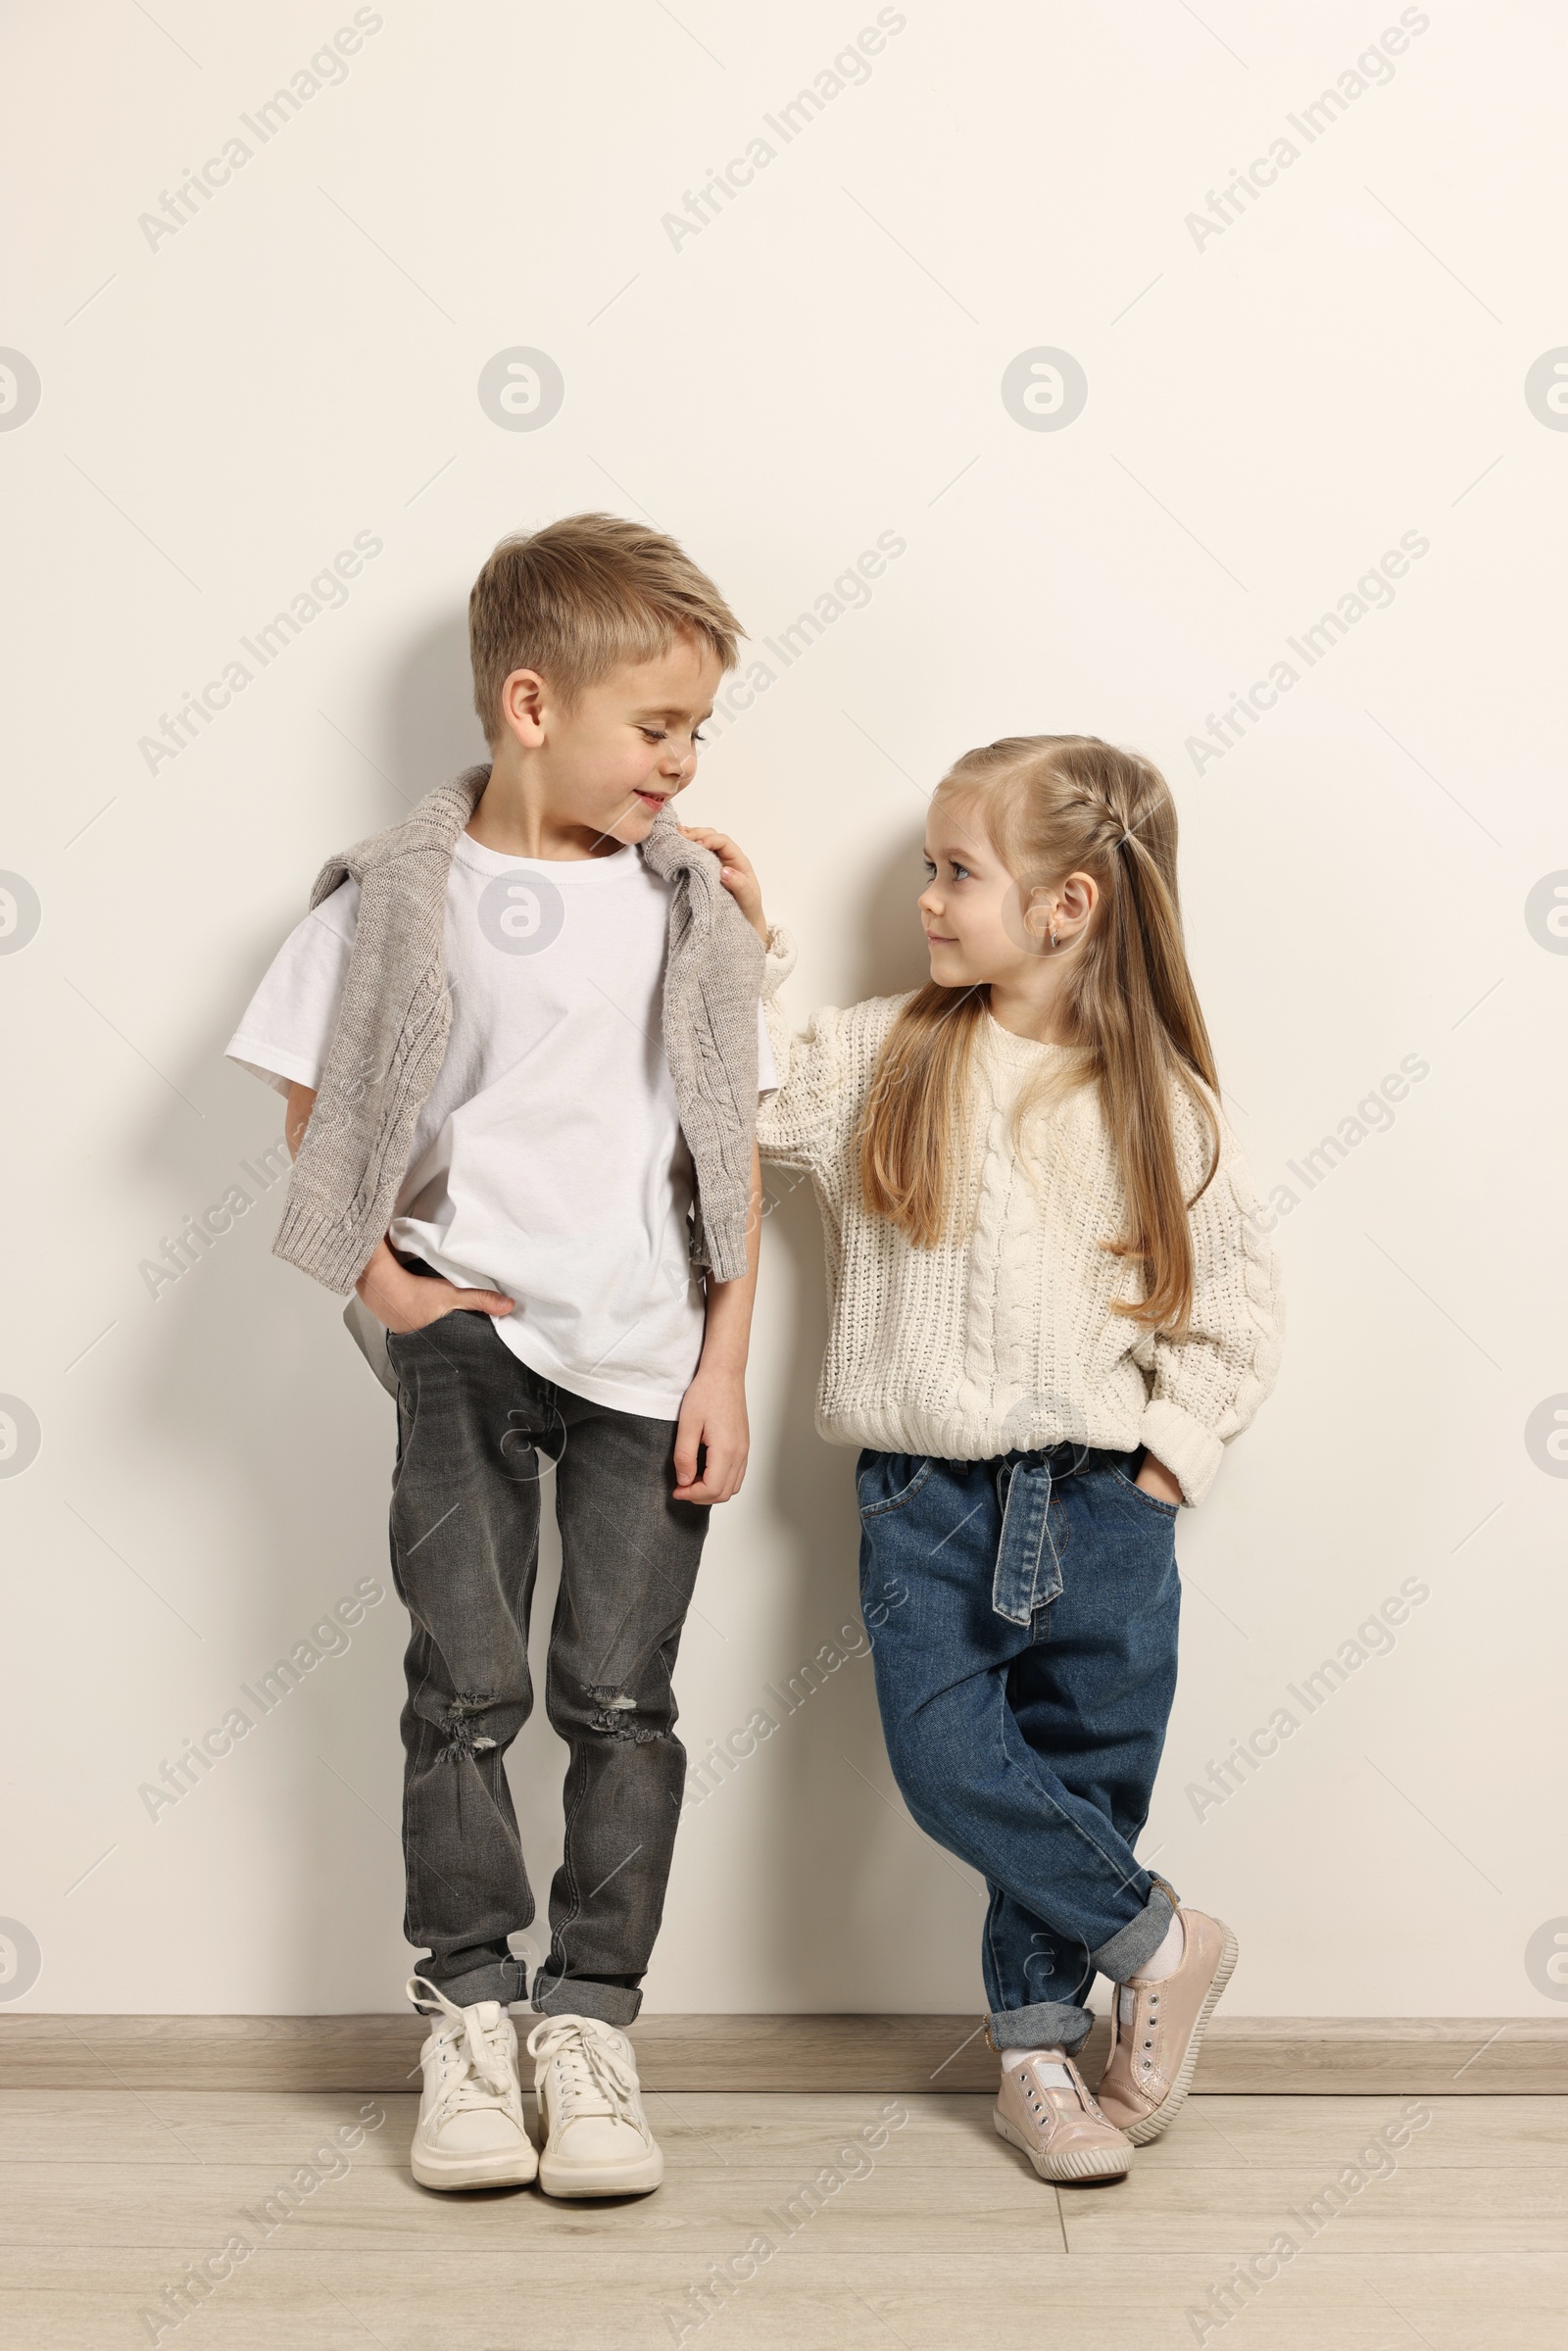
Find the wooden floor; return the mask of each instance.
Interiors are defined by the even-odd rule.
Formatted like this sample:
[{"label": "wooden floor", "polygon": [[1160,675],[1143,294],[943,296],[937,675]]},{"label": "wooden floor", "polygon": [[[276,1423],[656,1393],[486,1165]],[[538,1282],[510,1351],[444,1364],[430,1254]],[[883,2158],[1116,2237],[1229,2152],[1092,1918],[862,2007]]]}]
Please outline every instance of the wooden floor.
[{"label": "wooden floor", "polygon": [[[1199,2342],[1264,2351],[1560,2351],[1568,2339],[1568,2098],[1196,2096],[1166,2139],[1140,2153],[1125,2184],[1054,2190],[993,2133],[987,2097],[651,2095],[649,2109],[667,2155],[666,2184],[652,2197],[597,2207],[552,2203],[534,2189],[455,2199],[421,2192],[408,2171],[412,2097],[114,2088],[0,2092],[0,2340],[19,2351],[105,2351],[156,2342],[204,2351],[649,2351],[680,2342],[710,2351],[1147,2351]],[[163,2291],[239,2233],[257,2249],[179,2321]],[[753,2275],[703,2304],[689,2293],[761,2238],[774,2248]],[[1238,2295],[1234,2272],[1286,2236],[1298,2248],[1273,2278]],[[351,2155],[317,2153],[365,2107],[380,2122]],[[1430,2117],[1399,2152],[1362,2155],[1402,2112]],[[319,2180],[290,2212],[275,2194],[312,2165]],[[892,2121],[884,2147],[853,2153],[851,2136]]]}]

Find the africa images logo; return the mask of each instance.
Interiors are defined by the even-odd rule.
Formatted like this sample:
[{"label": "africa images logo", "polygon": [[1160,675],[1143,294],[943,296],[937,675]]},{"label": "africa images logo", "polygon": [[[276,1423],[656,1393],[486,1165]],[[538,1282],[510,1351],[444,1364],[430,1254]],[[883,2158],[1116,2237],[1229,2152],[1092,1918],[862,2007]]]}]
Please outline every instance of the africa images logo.
[{"label": "africa images logo", "polygon": [[509,431],[530,431],[548,424],[560,411],[564,399],[564,379],[559,365],[547,354],[533,347],[515,346],[497,352],[482,368],[477,385],[478,403],[494,423]]},{"label": "africa images logo", "polygon": [[478,899],[477,913],[480,929],[492,946],[511,955],[539,954],[553,944],[564,925],[565,909],[563,894],[547,876],[537,873],[518,874],[503,873],[491,880]]},{"label": "africa images logo", "polygon": [[1525,919],[1528,930],[1538,945],[1552,954],[1568,954],[1568,870],[1555,870],[1543,876],[1531,889],[1525,903]]},{"label": "africa images logo", "polygon": [[41,906],[36,892],[24,876],[11,871],[0,871],[0,955],[21,952],[37,932],[41,919]]},{"label": "africa images logo", "polygon": [[1530,1937],[1525,1950],[1525,1968],[1531,1984],[1546,1997],[1559,2002],[1568,2001],[1568,1918],[1558,1917],[1543,1923]]},{"label": "africa images logo", "polygon": [[1568,430],[1568,346],[1549,349],[1536,360],[1526,374],[1524,388],[1527,406],[1542,424],[1556,431]]},{"label": "africa images logo", "polygon": [[1002,402],[1016,422],[1031,431],[1054,431],[1070,425],[1086,408],[1089,381],[1081,365],[1072,355],[1056,347],[1039,346],[1020,352],[1005,368],[1001,383]]},{"label": "africa images logo", "polygon": [[1544,1398],[1529,1415],[1525,1428],[1526,1447],[1536,1466],[1552,1477],[1568,1478],[1568,1394],[1556,1394]]},{"label": "africa images logo", "polygon": [[13,1395],[0,1395],[0,1478],[19,1475],[27,1469],[41,1448],[41,1427],[37,1416],[24,1399]]},{"label": "africa images logo", "polygon": [[14,348],[0,347],[0,430],[16,429],[26,423],[38,407],[41,396],[41,381],[34,364],[24,354]]},{"label": "africa images logo", "polygon": [[37,1980],[41,1969],[41,1952],[37,1939],[25,1925],[16,1919],[0,1918],[0,2004],[24,1997]]}]

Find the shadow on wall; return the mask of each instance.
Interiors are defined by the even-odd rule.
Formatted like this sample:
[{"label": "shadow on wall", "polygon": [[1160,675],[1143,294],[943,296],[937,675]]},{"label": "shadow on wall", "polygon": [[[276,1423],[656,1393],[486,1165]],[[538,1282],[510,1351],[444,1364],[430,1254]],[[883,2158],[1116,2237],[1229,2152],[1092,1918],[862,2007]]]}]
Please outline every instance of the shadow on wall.
[{"label": "shadow on wall", "polygon": [[386,737],[378,762],[390,780],[397,800],[389,800],[383,821],[389,823],[438,783],[488,757],[481,727],[473,710],[466,613],[461,610],[445,612],[416,637],[393,673],[386,703]]},{"label": "shadow on wall", "polygon": [[919,824],[911,824],[882,860],[861,914],[859,953],[855,969],[850,1001],[915,990],[929,978],[929,959],[916,904],[925,882],[923,832]]},{"label": "shadow on wall", "polygon": [[[841,1667],[802,1709],[800,1724],[777,1739],[768,1829],[768,1863],[757,1891],[771,1911],[766,1927],[785,2008],[898,2008],[897,1992],[889,1993],[888,1918],[920,1922],[906,1980],[930,1979],[933,1944],[957,1968],[970,1969],[984,1904],[977,1890],[966,1903],[963,1873],[934,1848],[905,1813],[887,1764],[868,1659]],[[859,1626],[855,1448],[826,1445],[816,1432],[814,1402],[828,1328],[820,1225],[809,1185],[782,1169],[764,1170],[764,1185],[777,1203],[767,1217],[766,1246],[789,1254],[800,1307],[779,1423],[758,1434],[773,1460],[768,1507],[791,1532],[795,1567],[787,1660],[775,1678],[776,1689],[842,1627]],[[906,992],[923,983],[930,968],[914,902],[923,884],[921,832],[912,825],[878,866],[858,914],[858,939],[846,1001]],[[791,1026],[803,1030],[814,1006],[792,981],[785,992]],[[812,1888],[831,1888],[832,1936],[824,1936],[824,1905]]]},{"label": "shadow on wall", "polygon": [[[402,1877],[396,1833],[400,1755],[394,1719],[405,1621],[389,1586],[383,1505],[395,1440],[392,1413],[340,1326],[341,1303],[269,1253],[285,1187],[279,1178],[215,1248],[146,1306],[122,1426],[129,1460],[115,1509],[83,1505],[134,1560],[169,1567],[159,1530],[171,1489],[211,1546],[200,1577],[171,1577],[166,1589],[193,1631],[149,1600],[148,1643],[192,1646],[187,1695],[163,1687],[138,1728],[137,1754],[168,1755],[290,1649],[361,1577],[377,1578],[387,1592],[343,1659],[314,1673],[215,1775],[143,1832],[148,1851],[203,1832],[241,1851],[260,1818],[288,1822],[290,1916],[266,1901],[276,1856],[265,1855],[223,1889],[229,1934],[256,1958],[222,2005],[256,2002],[258,1969],[270,2008],[395,2007],[405,1955],[396,1938]],[[868,1661],[842,1672],[778,1746],[770,1857],[757,1889],[773,1940],[785,2005],[866,2007],[888,1915],[926,1920],[949,1881],[916,1830],[845,1764],[846,1750],[875,1788],[891,1795]],[[819,1228],[802,1184],[769,1219],[768,1245],[789,1254],[802,1306],[779,1421],[757,1432],[796,1568],[782,1679],[858,1615],[854,1452],[819,1440],[812,1409],[826,1333]],[[470,708],[466,627],[454,613],[414,639],[389,679],[380,731],[366,744],[381,776],[356,828],[324,826],[298,878],[301,908],[317,856],[397,817],[428,788],[484,754]],[[244,1001],[212,1003],[209,1033],[174,1079],[208,1113],[199,1139],[176,1104],[128,1141],[131,1162],[156,1169],[156,1192],[199,1206],[223,1189],[209,1172],[258,1156],[257,1131],[280,1133],[283,1102],[220,1058]],[[921,881],[915,827],[877,870],[861,908],[850,1000],[917,985],[925,962],[913,902]],[[541,1895],[559,1840],[556,1743],[541,1709],[513,1753],[514,1775]],[[169,1985],[173,2008],[207,2004],[196,1979]],[[835,1886],[833,1936],[823,1937],[823,1904],[802,1888]],[[548,1616],[556,1545],[547,1539],[539,1602]],[[953,1887],[954,1928],[967,1953],[973,1925]],[[281,934],[255,940],[255,979],[280,944]],[[793,1024],[804,1027],[812,1004],[792,987]]]},{"label": "shadow on wall", "polygon": [[[254,1173],[283,1129],[283,1101],[219,1058],[242,1004],[213,1005],[214,1035],[172,1072],[181,1095],[204,1106],[201,1127],[177,1103],[122,1142],[127,1162],[153,1193],[200,1213],[231,1185],[247,1186],[254,1203],[152,1297],[143,1278],[91,1368],[117,1390],[94,1415],[107,1440],[72,1470],[79,1511],[139,1577],[90,1615],[139,1695],[112,1788],[122,1868],[166,1870],[175,1886],[206,1876],[206,1917],[169,1954],[156,2004],[176,2012],[262,2007],[281,2013],[362,2007],[363,1954],[345,1921],[396,1910],[401,1898],[396,1839],[382,1825],[397,1785],[381,1696],[402,1646],[377,1506],[391,1468],[386,1407],[341,1328],[341,1302],[270,1254],[286,1184],[278,1171],[264,1192]],[[166,1784],[163,1765],[237,1708],[251,1724],[204,1778],[193,1769]],[[98,1542],[70,1520],[80,1592],[94,1589],[106,1556]],[[366,1582],[382,1592],[349,1638],[331,1625],[333,1607]],[[140,1782],[182,1789],[172,1809],[137,1796]]]},{"label": "shadow on wall", "polygon": [[[259,1720],[226,1761],[152,1821],[132,1799],[129,1864],[204,1835],[236,1854],[279,1818],[286,1820],[288,1917],[265,1897],[283,1858],[260,1854],[222,1886],[228,1935],[252,1961],[219,1996],[219,2006],[346,2010],[397,1999],[408,1957],[394,1942],[403,1882],[395,1824],[401,1761],[396,1726],[406,1621],[391,1590],[383,1505],[395,1448],[395,1417],[341,1326],[342,1302],[270,1253],[286,1189],[286,1156],[265,1157],[283,1130],[284,1100],[220,1058],[247,1000],[305,902],[320,857],[396,819],[437,782],[486,755],[472,708],[465,615],[458,610],[416,634],[390,672],[377,732],[363,734],[372,772],[342,748],[358,817],[323,807],[318,835],[305,847],[286,922],[255,936],[232,993],[197,984],[208,1021],[162,1105],[122,1140],[128,1166],[154,1195],[198,1214],[239,1183],[254,1201],[206,1251],[187,1245],[177,1282],[136,1286],[136,1301],[83,1378],[116,1376],[123,1385],[116,1416],[123,1456],[82,1464],[81,1513],[168,1596],[113,1603],[121,1638],[145,1663],[148,1699],[125,1769],[130,1787],[236,1704],[251,1704]],[[239,1694],[294,1650],[365,1578],[385,1590],[344,1654],[309,1671],[270,1719]],[[200,1949],[191,1981],[170,1980],[171,2008],[209,2006]],[[82,1577],[102,1572],[101,1545],[80,1529]],[[205,1549],[200,1573],[178,1572],[177,1554],[190,1544]],[[184,1525],[172,1544],[170,1494]]]}]

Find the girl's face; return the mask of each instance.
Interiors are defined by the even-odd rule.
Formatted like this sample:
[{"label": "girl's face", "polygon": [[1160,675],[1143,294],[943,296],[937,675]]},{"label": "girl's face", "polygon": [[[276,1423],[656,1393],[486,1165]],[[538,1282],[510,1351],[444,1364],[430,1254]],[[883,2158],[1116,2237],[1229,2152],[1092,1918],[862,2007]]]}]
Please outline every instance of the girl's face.
[{"label": "girl's face", "polygon": [[1097,886],[1087,875],[1071,874],[1061,885],[1021,888],[1003,863],[991,841],[976,798],[956,799],[939,790],[932,800],[924,844],[928,882],[917,903],[930,951],[932,981],[942,986],[1026,987],[1037,993],[1045,976],[1044,967],[1063,965],[1088,933],[1098,896]]},{"label": "girl's face", "polygon": [[932,799],[925,839],[925,861],[929,879],[917,903],[930,953],[932,981],[948,988],[988,984],[1014,976],[1022,966],[1037,964],[1044,933],[1037,916],[1032,935],[1018,886],[1004,866],[984,829],[974,801],[954,802],[939,791]]}]

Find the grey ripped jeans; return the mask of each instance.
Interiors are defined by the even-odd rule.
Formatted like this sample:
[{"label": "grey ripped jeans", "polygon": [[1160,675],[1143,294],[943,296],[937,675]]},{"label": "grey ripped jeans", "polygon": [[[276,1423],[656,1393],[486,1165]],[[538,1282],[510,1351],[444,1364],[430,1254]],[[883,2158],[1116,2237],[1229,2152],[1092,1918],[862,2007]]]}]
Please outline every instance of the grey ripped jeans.
[{"label": "grey ripped jeans", "polygon": [[509,1952],[508,1936],[532,1923],[535,1909],[505,1769],[506,1752],[533,1707],[527,1634],[539,1546],[540,1480],[554,1462],[564,1565],[549,1648],[545,1697],[549,1719],[568,1747],[564,1859],[550,1890],[551,1948],[531,1986],[536,2010],[592,2015],[619,2027],[634,2019],[661,1917],[686,1773],[670,1680],[707,1529],[709,1507],[672,1501],[674,1423],[595,1405],[536,1375],[510,1351],[486,1314],[458,1309],[416,1332],[389,1335],[388,1351],[399,1381],[399,1443],[390,1524],[393,1579],[414,1622],[406,1659],[404,1832],[408,1940],[433,1955],[421,1971],[458,2004],[527,1997],[523,1963]]}]

